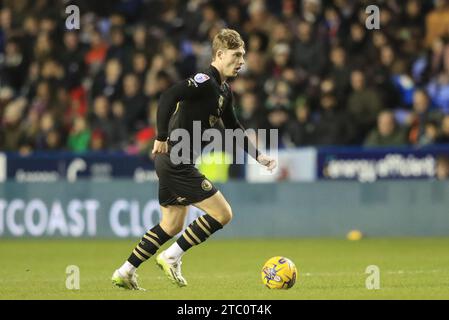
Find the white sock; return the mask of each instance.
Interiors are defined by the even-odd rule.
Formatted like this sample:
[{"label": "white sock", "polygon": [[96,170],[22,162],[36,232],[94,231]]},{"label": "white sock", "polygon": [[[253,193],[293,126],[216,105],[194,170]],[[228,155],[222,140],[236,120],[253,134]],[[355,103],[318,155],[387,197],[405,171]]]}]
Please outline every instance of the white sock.
[{"label": "white sock", "polygon": [[130,275],[134,274],[137,268],[132,265],[132,264],[127,261],[119,268],[119,272],[123,275],[125,275],[130,274]]},{"label": "white sock", "polygon": [[164,255],[169,261],[173,261],[174,262],[180,260],[182,256],[185,252],[182,249],[178,244],[177,242],[174,242],[169,248],[164,251]]}]

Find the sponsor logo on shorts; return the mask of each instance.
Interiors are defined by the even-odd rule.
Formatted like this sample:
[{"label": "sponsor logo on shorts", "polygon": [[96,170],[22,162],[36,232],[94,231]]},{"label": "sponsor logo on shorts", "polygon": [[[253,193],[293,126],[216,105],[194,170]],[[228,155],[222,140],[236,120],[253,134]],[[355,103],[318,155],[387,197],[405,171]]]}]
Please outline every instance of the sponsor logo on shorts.
[{"label": "sponsor logo on shorts", "polygon": [[177,202],[182,203],[187,200],[185,197],[178,197],[177,200]]}]

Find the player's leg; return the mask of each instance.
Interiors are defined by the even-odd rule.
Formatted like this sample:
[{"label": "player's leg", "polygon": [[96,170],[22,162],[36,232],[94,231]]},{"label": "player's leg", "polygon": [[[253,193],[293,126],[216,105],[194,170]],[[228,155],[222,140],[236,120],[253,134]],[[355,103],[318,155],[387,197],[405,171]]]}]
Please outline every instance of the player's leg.
[{"label": "player's leg", "polygon": [[156,253],[160,247],[183,229],[185,219],[187,211],[186,206],[171,205],[166,207],[161,206],[162,216],[161,222],[146,233],[133,250],[127,261],[115,272],[112,280],[115,285],[131,289],[138,289],[138,287],[135,273],[138,267]]},{"label": "player's leg", "polygon": [[161,206],[162,216],[161,222],[146,233],[142,238],[133,251],[127,261],[135,268],[139,268],[140,264],[147,260],[166,242],[183,229],[187,208],[184,206],[171,205],[166,207]]},{"label": "player's leg", "polygon": [[[202,243],[211,235],[220,229],[231,220],[232,216],[231,208],[223,196],[205,176],[201,173],[192,165],[185,166],[167,166],[167,170],[170,174],[163,176],[167,181],[167,185],[172,195],[176,195],[176,201],[180,201],[184,204],[191,204],[205,211],[207,214],[201,217],[188,226],[181,237],[171,246],[165,251],[159,254],[156,258],[158,265],[162,267],[168,277],[175,283],[180,286],[185,286],[187,283],[181,273],[181,258],[184,253],[193,246]],[[161,161],[161,165],[166,163],[165,162]]]},{"label": "player's leg", "polygon": [[223,228],[223,226],[230,222],[232,218],[232,211],[230,205],[219,191],[212,196],[198,203],[192,204],[207,213],[197,219],[189,225],[179,239],[163,252],[165,257],[168,261],[175,262],[179,261],[184,253],[191,248],[204,242],[214,233]]},{"label": "player's leg", "polygon": [[[163,229],[173,236],[177,234],[183,230],[186,215],[187,215],[187,206],[175,206],[179,209],[177,211],[171,210],[167,210],[167,208],[162,207],[163,216],[160,224]],[[164,255],[164,251],[156,257],[156,262],[159,267],[164,271],[166,275],[171,281],[180,286],[187,286],[187,281],[183,277],[181,271],[181,262],[179,261],[172,262],[167,260]]]}]

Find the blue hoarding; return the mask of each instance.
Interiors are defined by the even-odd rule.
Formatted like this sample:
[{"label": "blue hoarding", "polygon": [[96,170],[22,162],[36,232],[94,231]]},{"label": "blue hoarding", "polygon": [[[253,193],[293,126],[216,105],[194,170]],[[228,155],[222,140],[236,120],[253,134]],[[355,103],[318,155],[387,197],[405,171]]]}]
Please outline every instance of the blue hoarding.
[{"label": "blue hoarding", "polygon": [[370,182],[385,179],[423,179],[434,178],[436,174],[436,165],[440,158],[449,156],[449,146],[431,146],[433,147],[413,148],[323,148],[319,149],[317,157],[317,178],[328,180],[357,180],[363,182]]},{"label": "blue hoarding", "polygon": [[37,152],[29,156],[22,156],[15,153],[3,154],[3,168],[0,168],[3,172],[3,179],[14,180],[18,182],[53,182],[61,180],[75,181],[78,179],[91,179],[97,181],[106,181],[116,178],[131,178],[138,182],[151,181],[156,180],[156,175],[154,171],[154,163],[146,156],[135,156],[122,153],[85,153],[87,154]]}]

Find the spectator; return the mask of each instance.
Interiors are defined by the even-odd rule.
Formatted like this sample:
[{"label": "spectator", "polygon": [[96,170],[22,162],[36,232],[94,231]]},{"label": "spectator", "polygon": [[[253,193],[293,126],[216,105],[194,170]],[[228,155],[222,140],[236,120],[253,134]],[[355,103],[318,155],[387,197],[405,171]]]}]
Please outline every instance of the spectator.
[{"label": "spectator", "polygon": [[335,95],[328,93],[321,96],[320,103],[320,109],[316,116],[314,137],[313,142],[318,145],[343,145],[347,143],[349,139],[349,124],[347,115],[344,111],[338,110],[337,101]]},{"label": "spectator", "polygon": [[68,98],[68,102],[66,102],[67,97],[65,96],[65,92],[61,92],[60,98],[62,103],[67,106],[67,107],[64,113],[64,127],[71,127],[73,119],[78,116],[84,117],[87,112],[87,100],[86,93],[83,87],[76,88],[78,89],[73,89],[68,93],[69,97]]},{"label": "spectator", "polygon": [[112,105],[112,112],[113,118],[112,116],[113,135],[111,141],[112,141],[111,145],[111,149],[115,150],[119,150],[124,149],[128,141],[127,128],[125,122],[125,110],[123,104],[119,101],[115,101]]},{"label": "spectator", "polygon": [[430,79],[434,78],[444,70],[445,64],[445,52],[447,52],[447,45],[444,40],[440,37],[434,39],[432,44],[430,48],[427,53],[426,60],[422,68],[424,73],[422,77],[425,81],[429,81]]},{"label": "spectator", "polygon": [[140,24],[141,25],[137,25],[134,31],[132,36],[133,44],[133,48],[135,52],[150,53],[152,52],[151,46],[149,42],[149,38],[146,27],[144,25]]},{"label": "spectator", "polygon": [[[56,130],[56,126],[55,121],[53,114],[47,111],[41,116],[39,124],[39,128],[35,136],[34,141],[34,147],[39,150],[47,150],[50,146],[53,147],[59,144],[60,140],[56,142],[53,136],[49,141],[48,137],[51,131]],[[48,144],[50,141],[50,145]]]},{"label": "spectator", "polygon": [[[163,71],[169,75],[171,79],[175,81],[179,80],[182,72],[182,64],[180,59],[180,55],[179,51],[175,45],[170,41],[164,41],[161,45],[160,51],[162,56],[164,57],[163,62],[164,60],[164,67]],[[191,74],[186,75],[190,76]]]},{"label": "spectator", "polygon": [[298,34],[293,46],[293,57],[295,65],[300,68],[309,75],[321,75],[326,63],[324,51],[325,50],[324,46],[319,39],[314,38],[312,25],[309,23],[304,21],[299,23],[297,28]]},{"label": "spectator", "polygon": [[111,101],[118,99],[122,93],[121,82],[122,69],[122,65],[118,59],[112,59],[107,61],[106,66],[104,72],[100,72],[94,81],[92,89],[92,96],[95,97],[99,95],[103,95],[107,97]]},{"label": "spectator", "polygon": [[[380,59],[379,59],[378,64],[373,72],[373,83],[381,99],[384,106],[390,109],[401,106],[411,106],[411,100],[410,96],[415,88],[411,85],[413,82],[408,75],[404,75],[403,73],[396,75],[393,74],[393,68],[396,61],[395,53],[392,47],[388,45],[385,45],[379,48]],[[404,71],[402,70],[394,70],[397,71]],[[401,92],[399,88],[402,88]]]},{"label": "spectator", "polygon": [[108,49],[106,55],[106,60],[116,59],[123,65],[128,62],[130,53],[130,49],[126,43],[125,35],[123,29],[120,27],[113,27],[110,32],[111,44]]},{"label": "spectator", "polygon": [[24,148],[23,152],[28,153],[32,151],[32,150],[36,148],[35,144],[37,136],[41,126],[41,122],[40,115],[35,111],[29,111],[26,119],[24,120],[23,125],[22,137],[19,148]]},{"label": "spectator", "polygon": [[364,143],[365,146],[370,147],[397,146],[406,145],[407,143],[405,131],[399,127],[395,120],[393,111],[385,110],[379,114],[377,121],[377,128],[372,130],[366,139]]},{"label": "spectator", "polygon": [[409,126],[409,132],[408,139],[411,144],[419,144],[421,139],[425,139],[426,125],[429,121],[437,117],[436,113],[430,111],[430,104],[428,96],[424,90],[420,89],[414,92],[413,99],[413,111],[409,118],[407,122]]},{"label": "spectator", "polygon": [[206,3],[202,6],[202,21],[198,27],[197,31],[200,39],[207,39],[210,28],[217,26],[218,28],[222,28],[226,25],[225,24],[223,20],[221,20],[220,16],[217,11],[212,4]]},{"label": "spectator", "polygon": [[274,109],[279,108],[287,110],[291,109],[290,108],[291,99],[292,92],[291,88],[288,82],[283,80],[273,80],[268,84],[266,89],[269,96],[267,99],[265,107],[268,109]]},{"label": "spectator", "polygon": [[273,55],[271,63],[271,74],[273,78],[279,78],[283,77],[284,73],[289,66],[290,62],[290,49],[288,45],[284,43],[277,43],[273,48]]},{"label": "spectator", "polygon": [[3,53],[5,48],[5,44],[7,35],[12,32],[12,13],[10,8],[9,7],[5,7],[1,9],[0,10],[0,53]]},{"label": "spectator", "polygon": [[347,106],[347,111],[352,118],[356,129],[356,135],[353,140],[356,142],[362,142],[367,133],[370,132],[375,125],[378,114],[382,108],[379,96],[374,90],[366,87],[365,80],[365,76],[363,72],[359,70],[356,70],[351,73],[351,82],[352,92],[349,96]]},{"label": "spectator", "polygon": [[143,128],[137,132],[135,137],[136,145],[135,145],[137,153],[143,155],[147,155],[151,153],[154,140],[155,140],[156,132],[155,128],[154,128],[150,126]]},{"label": "spectator", "polygon": [[[287,109],[281,105],[276,105],[268,111],[268,119],[269,129],[273,129],[278,130],[278,140],[277,144],[280,148],[284,148],[289,145],[291,139],[285,134],[288,134],[287,128],[288,124],[289,116]],[[274,143],[268,140],[267,145]]]},{"label": "spectator", "polygon": [[427,89],[430,96],[440,111],[446,114],[449,114],[449,74],[442,72],[434,79],[428,84]]},{"label": "spectator", "polygon": [[425,128],[424,135],[420,137],[419,143],[418,144],[422,146],[434,144],[437,138],[438,134],[438,126],[436,122],[434,121],[427,121],[425,124]]},{"label": "spectator", "polygon": [[278,145],[283,148],[289,145],[291,140],[288,136],[288,123],[290,118],[289,114],[291,106],[290,105],[290,101],[291,89],[288,83],[285,81],[279,80],[281,81],[273,81],[271,88],[268,90],[269,95],[266,101],[265,106],[267,113],[268,122],[267,129],[274,129],[278,130],[278,139],[279,137]]},{"label": "spectator", "polygon": [[32,100],[36,93],[36,88],[38,83],[40,79],[40,68],[38,63],[36,62],[32,62],[29,67],[28,71],[27,72],[27,77],[25,81],[24,85],[22,89],[22,94],[28,98],[26,99]]},{"label": "spectator", "polygon": [[241,34],[243,34],[243,28],[242,30],[243,22],[243,14],[242,9],[239,4],[234,4],[232,3],[227,7],[226,12],[226,21],[227,27],[235,30]]},{"label": "spectator", "polygon": [[97,150],[106,149],[112,145],[114,136],[114,128],[113,123],[110,116],[110,108],[108,99],[104,96],[99,96],[95,98],[92,113],[90,119],[90,127],[92,130],[92,145],[95,145]]},{"label": "spectator", "polygon": [[314,24],[318,20],[322,8],[321,4],[321,0],[303,0],[302,3],[302,18],[306,21],[312,24]]},{"label": "spectator", "polygon": [[441,130],[439,136],[437,137],[435,142],[441,144],[449,144],[449,115],[445,115],[443,119],[442,118]]},{"label": "spectator", "polygon": [[52,42],[48,33],[46,33],[42,32],[38,34],[34,50],[34,59],[39,63],[41,63],[46,60],[50,58],[53,52],[53,42]]},{"label": "spectator", "polygon": [[288,45],[288,48],[290,52],[290,47],[293,39],[293,35],[292,33],[288,28],[287,24],[286,24],[282,22],[277,22],[274,26],[269,35],[270,43],[269,48],[272,48],[278,44],[279,44],[283,43]]},{"label": "spectator", "polygon": [[403,11],[402,12],[399,27],[398,33],[405,42],[405,46],[402,50],[408,54],[413,54],[420,51],[422,47],[422,43],[421,39],[423,39],[425,35],[425,17],[422,13],[423,9],[423,6],[419,0],[408,0]]},{"label": "spectator", "polygon": [[61,60],[64,67],[65,73],[65,84],[68,89],[80,86],[84,76],[86,72],[85,67],[85,60],[84,62],[85,51],[82,47],[79,42],[78,34],[75,32],[66,32],[63,39],[64,47],[62,51]]},{"label": "spectator", "polygon": [[42,64],[41,71],[41,79],[47,81],[50,86],[54,88],[60,86],[64,84],[63,82],[65,74],[64,73],[64,69],[59,62],[53,59],[47,59],[49,60],[45,60]]},{"label": "spectator", "polygon": [[8,151],[14,151],[18,149],[23,133],[20,122],[23,111],[25,110],[26,100],[22,99],[17,99],[6,105],[0,129],[0,138],[3,138],[2,145],[3,143],[2,149]]},{"label": "spectator", "polygon": [[30,107],[30,111],[34,111],[40,116],[48,109],[51,104],[52,99],[49,84],[48,82],[41,81],[37,86],[36,95],[32,102],[31,103]]},{"label": "spectator", "polygon": [[298,5],[297,1],[293,0],[283,0],[282,3],[282,20],[286,25],[289,31],[290,30],[294,30],[297,25],[298,25],[300,17],[297,14],[298,9]]},{"label": "spectator", "polygon": [[436,169],[435,167],[436,174],[436,178],[439,180],[448,180],[449,178],[449,157],[445,156],[439,156],[436,161]]},{"label": "spectator", "polygon": [[336,8],[331,6],[332,7],[326,7],[324,11],[324,17],[325,21],[324,22],[326,29],[326,38],[329,44],[333,45],[337,45],[337,44],[342,36],[342,32],[343,30],[342,26],[342,22],[338,12]]},{"label": "spectator", "polygon": [[266,52],[268,45],[269,39],[268,35],[262,32],[253,32],[249,34],[249,35],[247,43],[247,48],[248,52],[257,52],[262,53]]},{"label": "spectator", "polygon": [[431,46],[435,38],[439,37],[444,34],[448,32],[449,28],[449,4],[447,0],[435,0],[435,7],[426,17],[426,28],[427,32],[426,37],[426,42],[427,46]]},{"label": "spectator", "polygon": [[195,56],[196,67],[198,70],[202,70],[208,67],[210,63],[210,59],[212,52],[211,41],[213,40],[213,36],[220,30],[218,27],[214,26],[210,28],[208,34],[209,36],[207,40],[197,40],[192,42],[192,50]]},{"label": "spectator", "polygon": [[4,83],[5,86],[8,86],[14,90],[18,94],[25,82],[28,65],[28,62],[18,42],[12,41],[7,41],[5,49],[5,54],[4,59],[0,59],[0,70],[3,70],[0,74],[0,83]]},{"label": "spectator", "polygon": [[246,75],[250,78],[254,78],[256,82],[256,90],[259,92],[263,91],[264,86],[269,77],[266,72],[267,61],[265,55],[260,52],[252,51],[247,54],[246,61],[246,65],[247,71]]},{"label": "spectator", "polygon": [[91,137],[91,132],[87,125],[87,122],[85,118],[78,115],[74,120],[72,129],[68,137],[67,146],[69,150],[75,152],[80,153],[88,151],[90,143]]},{"label": "spectator", "polygon": [[168,84],[174,80],[168,76],[170,75],[165,71],[167,63],[166,59],[161,55],[157,55],[153,58],[151,66],[146,76],[145,86],[144,90],[145,94],[149,97],[158,97],[161,93],[166,87],[165,85],[160,83],[160,80],[168,80]]},{"label": "spectator", "polygon": [[106,43],[104,42],[100,33],[98,30],[92,30],[90,34],[90,47],[85,56],[85,62],[89,69],[89,75],[95,75],[99,71],[105,60],[108,48]]},{"label": "spectator", "polygon": [[300,96],[295,103],[295,118],[289,121],[287,131],[292,143],[297,147],[302,146],[307,146],[313,144],[313,138],[315,135],[315,125],[311,119],[310,108],[305,98]]},{"label": "spectator", "polygon": [[368,38],[366,33],[366,29],[360,24],[355,22],[351,24],[349,36],[346,40],[344,46],[346,49],[348,54],[348,58],[351,63],[353,67],[359,68],[365,64],[365,57],[369,56],[369,49],[367,43]]},{"label": "spectator", "polygon": [[46,137],[45,143],[46,145],[46,150],[51,151],[57,151],[61,149],[62,147],[62,139],[60,131],[56,129],[51,129],[48,133]]},{"label": "spectator", "polygon": [[248,14],[248,19],[244,25],[244,31],[247,33],[255,32],[259,31],[268,34],[273,28],[275,21],[274,16],[269,13],[266,6],[265,1],[261,0],[255,0],[250,3],[247,8]]},{"label": "spectator", "polygon": [[133,54],[132,63],[132,68],[131,72],[135,74],[138,77],[139,83],[144,83],[148,66],[148,61],[146,56],[144,52],[137,52]]},{"label": "spectator", "polygon": [[93,129],[92,132],[90,142],[90,150],[95,151],[93,152],[99,151],[103,151],[107,150],[107,144],[104,132],[99,129]]},{"label": "spectator", "polygon": [[240,99],[240,108],[237,109],[240,111],[239,118],[240,121],[245,128],[258,129],[263,126],[262,119],[264,117],[263,110],[261,110],[258,99],[255,93],[251,92],[245,92]]},{"label": "spectator", "polygon": [[328,73],[330,78],[334,80],[335,86],[335,93],[337,98],[340,103],[344,104],[346,103],[345,99],[350,91],[350,76],[351,72],[346,60],[346,54],[345,50],[341,47],[335,47],[331,49],[330,56],[330,68]]},{"label": "spectator", "polygon": [[147,98],[141,92],[137,76],[133,74],[129,74],[125,76],[123,83],[123,97],[121,100],[125,109],[125,123],[127,127],[128,133],[133,133],[137,130],[143,127],[145,120],[146,116],[146,112]]}]

